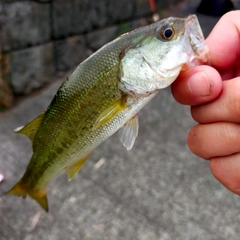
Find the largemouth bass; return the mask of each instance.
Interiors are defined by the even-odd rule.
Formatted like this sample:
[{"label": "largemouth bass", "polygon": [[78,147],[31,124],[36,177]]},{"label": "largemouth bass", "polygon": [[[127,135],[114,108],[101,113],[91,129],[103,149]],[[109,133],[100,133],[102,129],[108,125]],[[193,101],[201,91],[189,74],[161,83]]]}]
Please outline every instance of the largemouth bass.
[{"label": "largemouth bass", "polygon": [[24,197],[29,196],[36,200],[48,212],[48,204],[46,190],[47,185],[61,170],[66,170],[69,180],[78,172],[90,154],[99,144],[119,130],[119,137],[124,146],[129,150],[133,147],[138,131],[138,112],[157,94],[159,90],[168,86],[175,80],[181,70],[206,62],[208,49],[204,41],[203,35],[196,16],[192,14],[186,18],[168,18],[125,34],[107,44],[80,64],[65,81],[59,89],[46,111],[24,127],[18,128],[16,132],[27,135],[32,142],[33,154],[25,173],[19,181],[8,193]]}]

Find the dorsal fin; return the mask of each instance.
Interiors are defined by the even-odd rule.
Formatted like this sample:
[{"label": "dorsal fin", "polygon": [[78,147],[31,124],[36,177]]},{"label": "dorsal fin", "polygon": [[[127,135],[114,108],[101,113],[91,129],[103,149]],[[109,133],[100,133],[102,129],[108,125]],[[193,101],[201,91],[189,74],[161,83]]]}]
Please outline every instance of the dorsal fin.
[{"label": "dorsal fin", "polygon": [[27,126],[22,127],[18,127],[18,128],[14,130],[17,134],[18,133],[26,135],[32,142],[33,140],[35,135],[43,118],[44,114],[43,112],[42,114],[41,114],[33,120],[26,125]]}]

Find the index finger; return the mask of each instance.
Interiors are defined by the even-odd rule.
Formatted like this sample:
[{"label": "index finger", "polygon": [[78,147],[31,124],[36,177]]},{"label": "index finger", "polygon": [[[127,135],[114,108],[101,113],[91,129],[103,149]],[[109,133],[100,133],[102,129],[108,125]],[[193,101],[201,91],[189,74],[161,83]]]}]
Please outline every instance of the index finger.
[{"label": "index finger", "polygon": [[222,17],[212,31],[209,36],[206,40],[206,42],[209,47],[209,56],[211,65],[219,69],[224,69],[228,68],[236,63],[240,58],[240,20],[239,22],[240,16],[240,10],[234,11],[229,12]]}]

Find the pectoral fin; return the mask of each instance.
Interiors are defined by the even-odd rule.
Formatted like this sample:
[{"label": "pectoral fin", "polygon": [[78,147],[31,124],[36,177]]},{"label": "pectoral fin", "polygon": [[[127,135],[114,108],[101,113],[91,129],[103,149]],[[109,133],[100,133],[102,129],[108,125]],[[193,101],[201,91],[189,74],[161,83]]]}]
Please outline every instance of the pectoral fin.
[{"label": "pectoral fin", "polygon": [[114,103],[100,114],[95,123],[93,127],[94,131],[95,130],[102,126],[112,119],[121,112],[127,108],[126,101],[126,97],[124,97],[118,100],[118,101]]},{"label": "pectoral fin", "polygon": [[118,133],[119,137],[120,140],[125,147],[129,150],[133,147],[135,141],[138,134],[139,123],[138,120],[138,116],[136,115],[126,122],[126,124],[120,129]]},{"label": "pectoral fin", "polygon": [[70,181],[79,171],[90,155],[89,153],[88,155],[78,161],[72,165],[69,166],[65,169],[67,174],[68,180]]},{"label": "pectoral fin", "polygon": [[17,128],[16,130],[15,128],[15,132],[18,133],[26,135],[32,142],[33,140],[35,135],[43,118],[44,114],[43,112],[42,114],[41,114],[36,118],[26,125],[27,126]]}]

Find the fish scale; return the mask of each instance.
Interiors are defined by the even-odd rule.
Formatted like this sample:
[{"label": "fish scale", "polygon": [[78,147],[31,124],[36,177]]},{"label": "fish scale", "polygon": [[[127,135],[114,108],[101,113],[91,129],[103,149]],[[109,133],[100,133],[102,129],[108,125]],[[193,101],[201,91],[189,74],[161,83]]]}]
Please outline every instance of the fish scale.
[{"label": "fish scale", "polygon": [[[38,158],[38,165],[41,171],[37,168],[33,168],[31,164],[28,165],[27,171],[22,180],[27,185],[32,186],[41,175],[45,181],[38,181],[40,185],[45,184],[49,180],[47,176],[57,173],[62,170],[68,165],[68,158],[56,153],[56,149],[63,147],[62,142],[67,143],[70,145],[77,141],[77,149],[72,152],[69,148],[65,154],[72,156],[79,155],[73,159],[73,162],[79,159],[88,152],[82,150],[83,154],[74,154],[86,146],[91,146],[90,142],[91,138],[86,136],[91,128],[92,128],[97,116],[111,103],[120,98],[120,93],[118,87],[119,66],[120,62],[118,56],[120,52],[113,54],[102,53],[93,55],[91,59],[82,63],[61,87],[44,115],[43,120],[35,137],[33,143],[33,148],[34,152],[32,158],[32,163]],[[89,71],[97,62],[99,67],[93,71]],[[115,47],[109,46],[111,51]],[[86,69],[88,69],[88,73],[86,75]],[[82,78],[78,78],[84,73]],[[110,95],[115,98],[109,98]],[[58,164],[50,164],[55,162]],[[99,65],[100,58],[101,60]]]}]

